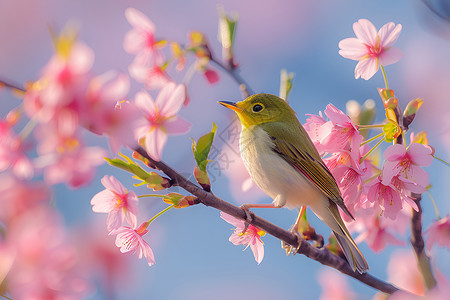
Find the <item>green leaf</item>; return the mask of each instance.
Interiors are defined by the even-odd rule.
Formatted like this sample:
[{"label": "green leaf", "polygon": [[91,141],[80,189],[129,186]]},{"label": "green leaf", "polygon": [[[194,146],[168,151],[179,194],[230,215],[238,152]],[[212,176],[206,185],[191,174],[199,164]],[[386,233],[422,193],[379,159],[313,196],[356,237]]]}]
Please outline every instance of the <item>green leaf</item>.
[{"label": "green leaf", "polygon": [[194,157],[200,170],[205,171],[206,171],[206,166],[208,162],[208,160],[207,159],[212,145],[217,127],[215,123],[213,123],[213,127],[211,131],[211,132],[208,133],[199,138],[197,142],[196,143],[193,139],[192,151],[193,150]]},{"label": "green leaf", "polygon": [[284,69],[281,70],[280,79],[280,89],[279,96],[286,101],[287,101],[288,97],[293,85],[293,81],[294,73],[292,73],[292,72],[288,74],[286,70]]}]

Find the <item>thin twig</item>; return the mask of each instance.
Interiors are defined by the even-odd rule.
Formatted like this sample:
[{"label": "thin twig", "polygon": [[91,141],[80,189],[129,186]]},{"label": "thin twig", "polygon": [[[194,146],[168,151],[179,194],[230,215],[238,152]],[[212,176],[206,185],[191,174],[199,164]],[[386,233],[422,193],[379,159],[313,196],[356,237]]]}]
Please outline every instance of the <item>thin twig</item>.
[{"label": "thin twig", "polygon": [[[367,273],[360,274],[352,270],[347,261],[333,254],[325,248],[317,249],[304,240],[299,240],[296,234],[275,225],[264,219],[257,216],[251,211],[252,217],[251,224],[286,243],[298,248],[298,253],[302,254],[325,265],[332,267],[341,272],[358,280],[363,283],[387,294],[391,294],[399,290],[398,288],[389,283],[383,281]],[[134,150],[147,159],[158,169],[171,178],[176,184],[190,193],[198,197],[203,205],[212,207],[217,209],[242,220],[246,220],[246,214],[244,210],[217,197],[212,193],[204,190],[188,180],[183,176],[162,161],[154,161],[141,146]]]},{"label": "thin twig", "polygon": [[250,87],[240,75],[237,70],[236,68],[231,68],[227,67],[219,61],[217,60],[212,56],[211,57],[210,61],[230,75],[238,84],[242,94],[243,98],[246,98],[254,94],[253,90]]}]

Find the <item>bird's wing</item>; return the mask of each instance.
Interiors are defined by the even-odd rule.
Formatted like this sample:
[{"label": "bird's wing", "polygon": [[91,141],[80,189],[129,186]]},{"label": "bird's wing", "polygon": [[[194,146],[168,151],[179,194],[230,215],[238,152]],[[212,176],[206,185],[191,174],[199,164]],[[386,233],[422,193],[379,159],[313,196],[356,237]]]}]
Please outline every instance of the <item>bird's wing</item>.
[{"label": "bird's wing", "polygon": [[332,174],[320,158],[316,159],[306,151],[295,146],[291,143],[271,136],[274,146],[273,150],[278,154],[295,169],[307,178],[331,200],[341,207],[345,213],[354,219],[352,215],[345,205],[338,186]]}]

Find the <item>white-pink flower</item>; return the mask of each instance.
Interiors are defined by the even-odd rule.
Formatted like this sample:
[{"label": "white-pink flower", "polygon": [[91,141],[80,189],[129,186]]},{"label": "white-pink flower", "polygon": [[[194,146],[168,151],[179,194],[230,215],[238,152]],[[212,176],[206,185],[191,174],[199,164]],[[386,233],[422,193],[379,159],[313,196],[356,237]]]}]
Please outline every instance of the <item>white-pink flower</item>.
[{"label": "white-pink flower", "polygon": [[125,11],[125,16],[127,20],[134,28],[128,32],[125,37],[124,44],[124,48],[128,53],[132,54],[136,54],[145,55],[147,58],[154,55],[159,56],[160,54],[157,48],[157,42],[154,35],[155,30],[155,26],[151,20],[140,11],[134,8],[127,8]]},{"label": "white-pink flower", "polygon": [[369,202],[374,203],[374,208],[381,208],[381,213],[386,217],[391,219],[395,219],[398,213],[402,208],[402,196],[398,190],[390,183],[385,183],[379,175],[369,184],[370,188],[368,190],[367,194],[367,198]]},{"label": "white-pink flower", "polygon": [[360,77],[366,80],[370,79],[378,70],[380,65],[386,66],[394,63],[400,60],[403,55],[401,50],[392,46],[397,40],[402,28],[401,24],[395,25],[392,21],[386,24],[377,32],[376,28],[368,19],[361,19],[353,24],[353,29],[357,38],[349,38],[339,41],[339,47],[340,49],[339,54],[345,58],[359,61],[355,69],[355,78],[358,79]]},{"label": "white-pink flower", "polygon": [[135,229],[129,227],[123,226],[111,232],[110,231],[110,235],[117,234],[115,243],[117,247],[119,247],[121,252],[124,253],[130,252],[133,254],[139,251],[139,259],[141,259],[143,255],[147,260],[149,266],[155,264],[155,260],[153,252],[151,248],[147,242],[141,237],[149,231],[146,228],[147,223],[145,221],[139,228]]},{"label": "white-pink flower", "polygon": [[314,143],[319,152],[326,152],[330,153],[343,150],[358,151],[362,138],[356,126],[346,114],[331,104],[328,104],[324,112],[327,117],[328,117],[330,121],[326,121],[321,114],[319,116],[309,115],[309,116],[304,127]]},{"label": "white-pink flower", "polygon": [[167,135],[172,135],[183,134],[189,131],[191,124],[177,115],[185,100],[186,94],[184,85],[176,85],[173,83],[169,83],[160,91],[155,102],[152,98],[146,91],[142,91],[136,94],[135,99],[136,106],[143,112],[144,118],[139,121],[135,133],[138,139],[145,138],[145,147],[149,154],[152,158],[159,161],[161,158],[163,148],[167,140]]},{"label": "white-pink flower", "polygon": [[257,263],[260,264],[263,259],[264,255],[264,250],[263,243],[260,237],[265,235],[265,232],[250,224],[245,232],[243,232],[245,228],[245,222],[225,213],[221,212],[220,214],[222,219],[235,226],[236,226],[234,233],[230,236],[229,241],[236,245],[243,245],[250,246],[254,256]]},{"label": "white-pink flower", "polygon": [[124,220],[126,220],[130,226],[134,228],[137,226],[138,198],[133,191],[128,191],[115,177],[106,175],[100,180],[106,189],[98,193],[92,198],[91,203],[93,205],[92,210],[99,213],[108,213],[107,225],[108,231],[116,230],[121,226]]},{"label": "white-pink flower", "polygon": [[44,178],[46,182],[51,185],[59,183],[65,183],[74,189],[89,183],[95,175],[95,171],[96,167],[104,163],[104,158],[106,154],[103,148],[97,147],[83,147],[79,146],[71,151],[66,151],[59,155],[55,154],[51,154],[46,156],[41,156],[39,159],[40,163],[44,164],[48,164],[44,170]]},{"label": "white-pink flower", "polygon": [[15,134],[11,128],[10,124],[0,119],[0,173],[11,167],[12,171],[17,177],[25,179],[30,179],[33,175],[34,172],[32,164],[29,158],[25,155],[23,147],[23,143],[20,137]]},{"label": "white-pink flower", "polygon": [[104,134],[108,136],[110,146],[113,152],[117,152],[121,145],[133,147],[137,145],[137,141],[130,132],[133,132],[139,115],[138,111],[134,104],[126,100],[130,85],[130,81],[128,76],[110,71],[91,79],[83,105],[83,109],[81,115],[81,124],[89,130],[100,135]]},{"label": "white-pink flower", "polygon": [[429,182],[428,177],[428,173],[424,171],[421,167],[430,165],[433,159],[432,154],[432,149],[428,146],[416,143],[411,143],[408,148],[400,144],[392,145],[385,150],[384,155],[385,162],[383,168],[383,181],[389,183],[395,176],[399,176],[400,179],[405,181],[405,184],[410,191],[417,193],[424,193]]},{"label": "white-pink flower", "polygon": [[428,236],[426,246],[428,251],[430,251],[433,245],[436,243],[441,246],[450,249],[450,223],[449,214],[447,216],[441,219],[434,222],[425,232]]}]

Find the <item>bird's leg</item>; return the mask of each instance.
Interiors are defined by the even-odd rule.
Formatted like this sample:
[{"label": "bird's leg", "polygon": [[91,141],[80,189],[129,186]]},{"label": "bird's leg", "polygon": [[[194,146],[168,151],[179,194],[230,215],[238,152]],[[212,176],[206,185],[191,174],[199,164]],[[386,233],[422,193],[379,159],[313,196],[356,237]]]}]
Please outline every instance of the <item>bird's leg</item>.
[{"label": "bird's leg", "polygon": [[296,221],[289,231],[293,233],[298,236],[299,240],[299,244],[295,247],[286,243],[283,240],[281,243],[283,248],[288,256],[292,254],[294,254],[295,255],[298,251],[302,238],[303,239],[298,230],[299,225],[302,217],[303,215],[306,211],[306,206],[302,206],[298,215]]},{"label": "bird's leg", "polygon": [[251,215],[250,210],[252,208],[280,208],[285,204],[281,205],[279,203],[284,201],[282,196],[278,194],[272,204],[244,204],[239,207],[243,209],[246,215],[246,221],[243,233],[245,233],[250,223],[252,223],[253,219]]}]

